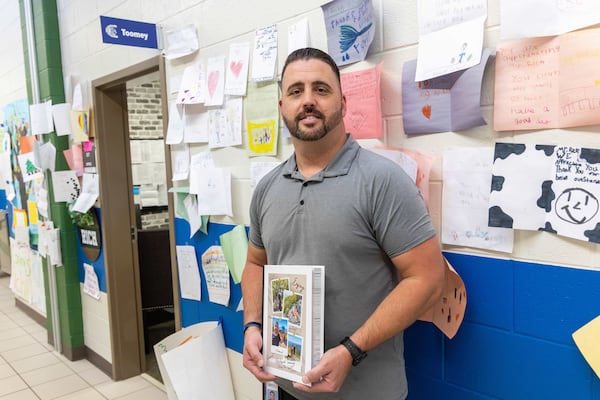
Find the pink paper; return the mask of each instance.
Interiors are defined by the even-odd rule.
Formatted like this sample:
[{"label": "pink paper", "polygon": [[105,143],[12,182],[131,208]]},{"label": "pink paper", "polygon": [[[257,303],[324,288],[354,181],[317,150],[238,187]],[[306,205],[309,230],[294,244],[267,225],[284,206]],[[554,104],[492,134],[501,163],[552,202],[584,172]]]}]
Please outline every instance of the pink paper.
[{"label": "pink paper", "polygon": [[428,209],[429,202],[429,180],[430,172],[434,159],[432,156],[422,153],[412,149],[404,148],[398,148],[387,146],[378,146],[376,147],[388,150],[393,150],[402,152],[417,162],[417,167],[416,184],[421,193],[421,194]]},{"label": "pink paper", "polygon": [[597,67],[600,63],[600,28],[572,32],[559,36],[534,38],[503,42],[497,48],[494,111],[494,129],[498,131],[559,128],[566,127],[594,125],[600,123],[600,81],[597,77]]},{"label": "pink paper", "polygon": [[90,140],[83,143],[83,150],[86,152],[91,152],[93,149],[93,141]]},{"label": "pink paper", "polygon": [[77,176],[83,176],[83,158],[82,147],[81,143],[77,143],[72,145],[71,149],[64,150],[63,153],[70,170],[75,171]]},{"label": "pink paper", "polygon": [[352,133],[354,139],[382,138],[382,126],[381,105],[380,86],[381,64],[373,68],[354,72],[341,74],[342,93],[346,96],[347,104],[347,110],[344,118],[344,122],[347,132]]}]

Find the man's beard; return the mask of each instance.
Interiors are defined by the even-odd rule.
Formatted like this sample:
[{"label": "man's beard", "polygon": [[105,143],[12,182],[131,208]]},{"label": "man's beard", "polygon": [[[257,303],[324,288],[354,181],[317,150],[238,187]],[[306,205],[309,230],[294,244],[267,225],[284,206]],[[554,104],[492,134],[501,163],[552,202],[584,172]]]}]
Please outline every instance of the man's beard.
[{"label": "man's beard", "polygon": [[[318,141],[324,137],[335,127],[340,124],[343,118],[341,107],[339,110],[332,114],[330,118],[326,118],[325,115],[318,111],[313,109],[307,109],[297,115],[293,121],[290,120],[285,117],[283,119],[291,135],[300,140],[305,141]],[[299,126],[300,120],[305,118],[306,114],[310,114],[317,118],[322,120],[323,122],[322,126],[313,131],[302,130]]]}]

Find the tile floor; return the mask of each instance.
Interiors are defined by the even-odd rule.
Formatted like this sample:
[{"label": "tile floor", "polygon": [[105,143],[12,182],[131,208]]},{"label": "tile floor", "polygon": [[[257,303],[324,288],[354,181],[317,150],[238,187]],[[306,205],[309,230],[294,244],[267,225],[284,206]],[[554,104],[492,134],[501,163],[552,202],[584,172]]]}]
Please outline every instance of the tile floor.
[{"label": "tile floor", "polygon": [[44,328],[15,306],[14,296],[9,288],[10,276],[0,272],[0,400],[104,400],[108,399],[129,400],[166,400],[167,396],[161,383],[146,374],[116,382],[85,359],[73,362],[56,352],[47,342],[47,332]]}]

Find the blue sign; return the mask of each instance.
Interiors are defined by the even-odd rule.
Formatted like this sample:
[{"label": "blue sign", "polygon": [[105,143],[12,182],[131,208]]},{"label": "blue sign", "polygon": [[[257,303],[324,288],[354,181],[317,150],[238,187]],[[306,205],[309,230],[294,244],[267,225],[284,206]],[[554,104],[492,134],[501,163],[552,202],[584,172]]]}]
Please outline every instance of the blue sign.
[{"label": "blue sign", "polygon": [[156,24],[147,23],[143,22],[100,16],[103,43],[107,43],[130,46],[153,48],[158,48],[157,33]]}]

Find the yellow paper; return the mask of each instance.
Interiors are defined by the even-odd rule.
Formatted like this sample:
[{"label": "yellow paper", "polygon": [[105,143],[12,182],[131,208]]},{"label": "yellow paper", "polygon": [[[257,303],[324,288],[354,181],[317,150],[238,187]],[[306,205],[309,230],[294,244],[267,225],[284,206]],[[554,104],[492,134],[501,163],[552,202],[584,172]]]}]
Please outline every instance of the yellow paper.
[{"label": "yellow paper", "polygon": [[38,218],[37,205],[35,201],[28,200],[27,203],[29,219],[29,223],[33,225],[37,225],[38,222]]},{"label": "yellow paper", "polygon": [[79,111],[71,110],[71,128],[73,135],[73,141],[76,143],[87,142],[92,135],[90,110],[83,111]]},{"label": "yellow paper", "polygon": [[22,209],[13,209],[13,228],[22,227],[28,227],[28,220],[26,211]]},{"label": "yellow paper", "polygon": [[279,87],[275,81],[271,83],[256,83],[248,85],[247,92],[248,93],[244,101],[244,107],[247,124],[247,131],[249,146],[249,156],[277,155],[277,144],[279,128],[279,110],[277,106],[278,103]]},{"label": "yellow paper", "polygon": [[577,346],[584,357],[599,378],[600,378],[600,315],[573,333],[572,336]]},{"label": "yellow paper", "polygon": [[276,153],[277,134],[276,129],[276,120],[268,120],[266,121],[256,123],[249,121],[248,122],[247,130],[249,138],[249,148],[252,155],[275,155]]}]

